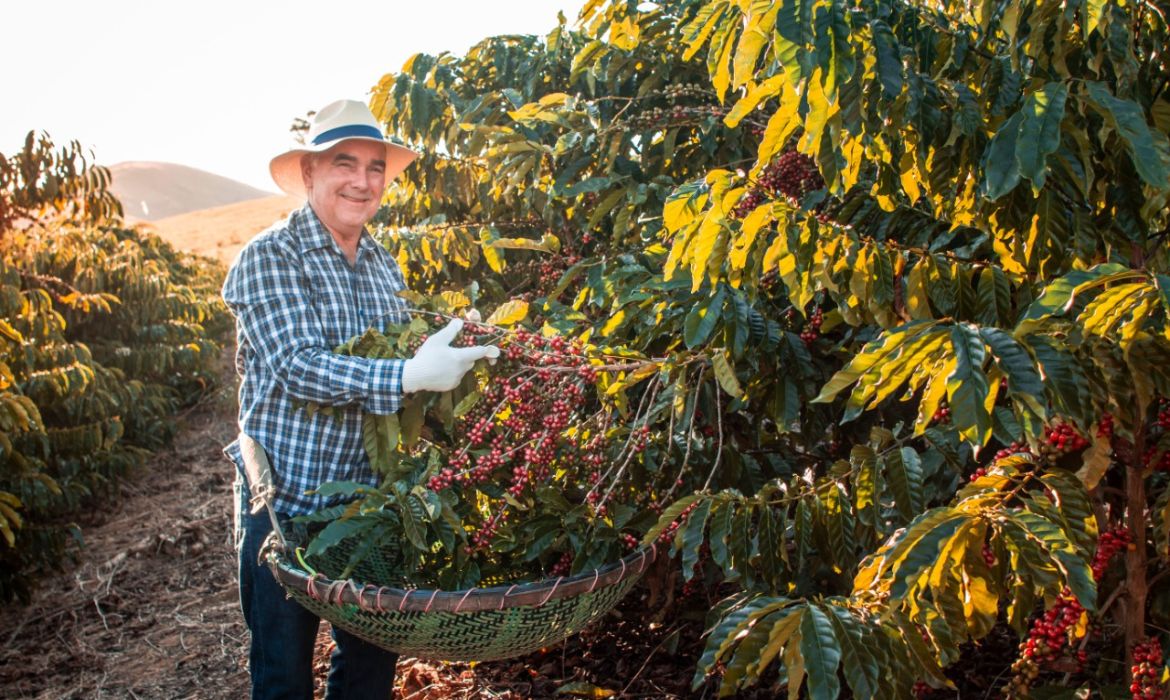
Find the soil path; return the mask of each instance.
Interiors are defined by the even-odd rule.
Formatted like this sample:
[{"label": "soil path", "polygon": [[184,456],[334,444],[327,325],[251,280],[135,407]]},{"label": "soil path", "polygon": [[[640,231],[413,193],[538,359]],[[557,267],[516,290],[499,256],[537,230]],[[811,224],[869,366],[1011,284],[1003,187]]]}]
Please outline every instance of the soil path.
[{"label": "soil path", "polygon": [[[225,352],[222,388],[180,417],[181,429],[172,446],[151,457],[143,473],[120,485],[121,497],[106,510],[88,514],[80,524],[86,542],[71,570],[45,581],[29,606],[9,605],[0,610],[0,698],[242,699],[250,694],[246,667],[247,633],[239,613],[231,532],[231,468],[220,450],[234,433],[234,381]],[[711,695],[710,689],[693,695],[687,690],[699,651],[700,620],[645,624],[646,592],[639,588],[606,618],[560,647],[512,661],[477,665],[434,663],[403,658],[399,664],[396,697],[405,700],[436,700],[440,698],[617,697],[673,698]],[[323,624],[315,664],[319,698],[328,662],[329,638]]]}]

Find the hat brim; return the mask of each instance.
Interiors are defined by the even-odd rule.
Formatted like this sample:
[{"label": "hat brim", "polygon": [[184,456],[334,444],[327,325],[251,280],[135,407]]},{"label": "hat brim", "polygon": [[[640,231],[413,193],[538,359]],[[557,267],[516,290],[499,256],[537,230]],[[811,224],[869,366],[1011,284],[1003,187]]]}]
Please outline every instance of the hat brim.
[{"label": "hat brim", "polygon": [[383,140],[359,137],[333,141],[318,145],[308,145],[294,149],[277,156],[270,161],[270,173],[277,186],[287,194],[303,198],[307,196],[301,169],[301,159],[305,154],[323,152],[344,141],[359,140],[382,144],[386,150],[386,178],[387,184],[399,175],[419,154],[411,149]]}]

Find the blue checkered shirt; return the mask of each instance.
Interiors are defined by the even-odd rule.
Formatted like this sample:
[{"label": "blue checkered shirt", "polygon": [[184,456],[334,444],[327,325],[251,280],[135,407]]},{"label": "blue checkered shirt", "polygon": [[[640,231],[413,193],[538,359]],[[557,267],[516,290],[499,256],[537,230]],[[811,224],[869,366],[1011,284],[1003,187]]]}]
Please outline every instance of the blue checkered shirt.
[{"label": "blue checkered shirt", "polygon": [[[275,511],[289,516],[311,512],[325,505],[322,498],[304,493],[327,481],[348,480],[377,484],[362,443],[362,413],[391,414],[400,406],[402,360],[376,360],[336,355],[332,349],[373,326],[383,331],[387,324],[405,321],[406,302],[395,294],[406,287],[396,260],[364,230],[360,239],[355,264],[351,267],[329,232],[307,204],[284,220],[255,237],[239,254],[228,273],[222,295],[236,319],[237,343],[236,367],[241,379],[239,391],[239,427],[264,449],[274,470]],[[224,450],[243,474],[242,455],[236,440]],[[333,408],[333,415],[309,414],[304,407],[306,401]]]}]

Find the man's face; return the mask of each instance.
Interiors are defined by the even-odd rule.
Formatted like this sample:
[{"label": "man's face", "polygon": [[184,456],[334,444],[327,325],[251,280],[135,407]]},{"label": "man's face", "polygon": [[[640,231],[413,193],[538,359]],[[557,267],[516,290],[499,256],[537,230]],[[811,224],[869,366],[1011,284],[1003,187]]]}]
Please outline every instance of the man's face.
[{"label": "man's face", "polygon": [[307,156],[302,162],[302,173],[311,207],[325,226],[333,233],[347,237],[359,234],[365,223],[371,219],[379,207],[386,182],[385,147],[372,141],[346,140],[323,152]]}]

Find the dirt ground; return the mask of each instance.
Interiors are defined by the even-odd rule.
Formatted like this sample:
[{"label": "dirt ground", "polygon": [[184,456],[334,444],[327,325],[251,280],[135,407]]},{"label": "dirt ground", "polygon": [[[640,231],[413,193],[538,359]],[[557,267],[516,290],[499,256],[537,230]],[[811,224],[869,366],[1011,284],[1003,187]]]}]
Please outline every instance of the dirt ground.
[{"label": "dirt ground", "polygon": [[[234,384],[230,374],[221,389],[181,416],[181,431],[171,447],[155,455],[141,475],[121,485],[122,498],[104,511],[88,514],[81,524],[86,542],[76,566],[46,582],[29,606],[9,605],[0,610],[0,698],[236,699],[249,697],[246,657],[248,638],[238,607],[231,530],[231,468],[220,449],[234,434]],[[688,689],[699,651],[699,621],[664,620],[652,625],[645,620],[647,590],[639,587],[608,617],[562,646],[512,661],[472,665],[402,659],[399,664],[396,697],[405,700],[449,698],[622,697],[668,698],[712,696],[710,687],[692,695]],[[323,624],[315,664],[319,698],[327,668],[328,634]]]}]

